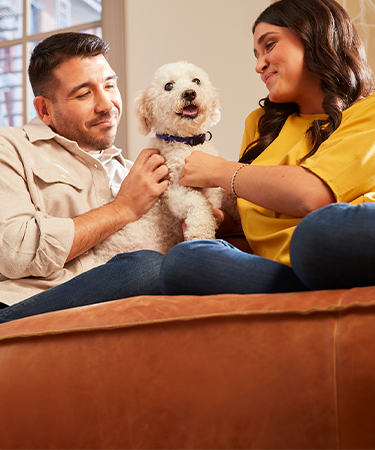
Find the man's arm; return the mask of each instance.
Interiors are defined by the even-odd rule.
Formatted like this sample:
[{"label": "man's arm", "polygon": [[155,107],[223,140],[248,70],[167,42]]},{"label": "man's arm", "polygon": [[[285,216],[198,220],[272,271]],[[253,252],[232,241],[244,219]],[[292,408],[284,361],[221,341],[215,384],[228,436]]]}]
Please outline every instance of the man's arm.
[{"label": "man's arm", "polygon": [[96,245],[129,223],[135,221],[148,211],[167,188],[170,181],[162,179],[168,174],[168,170],[164,163],[164,158],[154,149],[146,149],[141,152],[127,176],[124,180],[117,196],[111,203],[73,218],[74,226],[74,237],[72,246],[66,262],[70,261]]}]

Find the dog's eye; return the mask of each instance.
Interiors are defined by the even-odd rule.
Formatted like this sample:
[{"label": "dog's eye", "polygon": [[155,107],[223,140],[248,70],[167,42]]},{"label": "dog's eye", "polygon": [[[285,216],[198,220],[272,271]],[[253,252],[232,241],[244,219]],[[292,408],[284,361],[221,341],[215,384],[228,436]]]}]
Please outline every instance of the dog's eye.
[{"label": "dog's eye", "polygon": [[196,78],[192,80],[192,82],[198,85],[200,85],[201,81],[197,78]]},{"label": "dog's eye", "polygon": [[171,91],[173,88],[173,83],[169,82],[171,83],[167,83],[164,88],[166,92],[167,91]]}]

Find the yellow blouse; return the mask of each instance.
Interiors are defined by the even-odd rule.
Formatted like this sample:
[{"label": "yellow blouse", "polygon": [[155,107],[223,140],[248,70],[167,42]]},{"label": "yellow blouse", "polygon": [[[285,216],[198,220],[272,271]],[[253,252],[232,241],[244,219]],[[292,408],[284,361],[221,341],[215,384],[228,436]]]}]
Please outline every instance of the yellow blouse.
[{"label": "yellow blouse", "polygon": [[[279,135],[252,164],[257,166],[300,165],[309,170],[322,179],[332,190],[338,202],[345,202],[356,204],[368,201],[374,201],[375,181],[375,94],[358,102],[343,112],[342,122],[339,127],[320,147],[316,154],[309,158],[301,165],[298,161],[310,151],[310,139],[306,138],[306,132],[313,120],[326,117],[325,115],[307,115],[295,113],[288,118]],[[243,199],[238,199],[238,205],[245,235],[255,254],[273,260],[290,265],[289,248],[291,238],[294,231],[301,218],[268,210]],[[257,124],[264,110],[260,108],[251,113],[246,120],[245,129],[241,149],[241,155],[250,143],[258,137]]]}]

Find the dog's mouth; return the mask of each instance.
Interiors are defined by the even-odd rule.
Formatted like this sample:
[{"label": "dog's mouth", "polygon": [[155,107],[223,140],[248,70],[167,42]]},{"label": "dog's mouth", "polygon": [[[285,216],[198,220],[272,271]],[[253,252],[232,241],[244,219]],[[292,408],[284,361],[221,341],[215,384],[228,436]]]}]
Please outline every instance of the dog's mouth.
[{"label": "dog's mouth", "polygon": [[198,115],[198,107],[195,105],[194,104],[190,104],[190,105],[185,106],[178,115],[179,115],[183,118],[191,119],[191,120],[195,119]]}]

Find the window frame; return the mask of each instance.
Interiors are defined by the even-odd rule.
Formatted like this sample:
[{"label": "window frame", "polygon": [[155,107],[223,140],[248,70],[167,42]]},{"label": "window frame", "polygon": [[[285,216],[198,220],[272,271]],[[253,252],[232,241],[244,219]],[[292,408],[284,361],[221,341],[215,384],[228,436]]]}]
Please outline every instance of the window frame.
[{"label": "window frame", "polygon": [[[126,66],[125,61],[125,0],[102,0],[102,16],[100,20],[43,33],[32,34],[28,35],[26,30],[31,30],[31,0],[23,0],[23,10],[22,37],[16,39],[0,42],[0,48],[8,47],[16,45],[22,45],[22,63],[23,123],[26,124],[30,119],[30,112],[33,108],[32,103],[33,96],[29,88],[28,90],[29,83],[27,71],[29,58],[29,43],[42,40],[58,32],[71,32],[100,27],[102,28],[102,37],[111,44],[111,50],[109,56],[109,63],[118,76],[118,82],[120,91],[122,95],[123,103],[125,105],[125,92],[126,88],[125,79]],[[116,146],[122,149],[125,157],[126,154],[126,126],[124,110],[123,112],[117,135]]]}]

